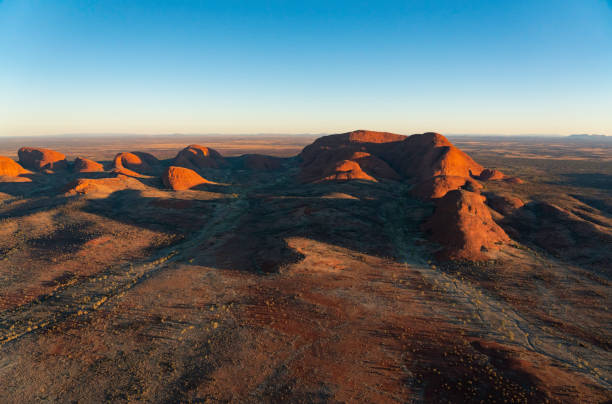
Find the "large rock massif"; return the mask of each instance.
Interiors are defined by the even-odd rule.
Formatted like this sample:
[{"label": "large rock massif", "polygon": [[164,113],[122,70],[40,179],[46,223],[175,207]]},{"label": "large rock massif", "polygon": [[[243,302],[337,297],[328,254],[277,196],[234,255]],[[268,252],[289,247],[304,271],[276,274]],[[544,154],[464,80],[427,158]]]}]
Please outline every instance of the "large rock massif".
[{"label": "large rock massif", "polygon": [[[322,137],[304,149],[300,156],[302,162],[300,178],[304,182],[317,182],[333,180],[349,180],[353,179],[374,181],[385,180],[407,180],[416,184],[414,195],[424,199],[439,198],[445,195],[449,190],[457,189],[466,185],[472,189],[479,188],[474,180],[484,172],[488,173],[492,170],[486,170],[463,152],[454,146],[442,135],[435,133],[429,133],[407,136],[384,132],[358,130],[347,133]],[[496,172],[496,177],[503,174]]]}]

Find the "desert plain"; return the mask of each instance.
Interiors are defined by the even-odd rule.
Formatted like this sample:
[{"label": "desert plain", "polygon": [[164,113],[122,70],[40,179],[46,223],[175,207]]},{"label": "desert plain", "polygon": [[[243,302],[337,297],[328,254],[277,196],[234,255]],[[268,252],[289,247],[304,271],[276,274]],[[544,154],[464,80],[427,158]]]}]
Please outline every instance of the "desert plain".
[{"label": "desert plain", "polygon": [[358,131],[332,136],[130,136],[3,138],[0,143],[5,172],[0,178],[0,402],[303,402],[602,403],[612,401],[612,290],[612,140],[597,137],[413,136]]}]

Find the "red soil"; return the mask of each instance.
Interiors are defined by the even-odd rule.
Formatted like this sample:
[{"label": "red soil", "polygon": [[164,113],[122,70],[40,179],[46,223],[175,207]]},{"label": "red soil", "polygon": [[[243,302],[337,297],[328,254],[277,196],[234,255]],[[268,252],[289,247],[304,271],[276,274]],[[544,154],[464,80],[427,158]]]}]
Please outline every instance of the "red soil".
[{"label": "red soil", "polygon": [[48,169],[52,170],[63,169],[67,168],[67,164],[65,155],[56,151],[48,149],[40,148],[23,147],[18,150],[19,161],[22,166],[29,169],[40,170]]},{"label": "red soil", "polygon": [[78,173],[93,172],[99,172],[104,171],[103,165],[92,160],[80,157],[76,157],[74,164],[74,171]]},{"label": "red soil", "polygon": [[192,144],[188,146],[177,154],[173,164],[176,166],[188,168],[194,170],[209,168],[219,168],[227,165],[220,153],[213,149],[204,146]]},{"label": "red soil", "polygon": [[478,194],[463,190],[455,190],[449,192],[438,202],[435,213],[424,226],[424,230],[429,231],[432,239],[442,245],[443,249],[439,254],[439,258],[445,260],[469,260],[474,261],[483,260],[488,258],[487,252],[498,248],[499,243],[508,242],[509,238],[502,228],[495,223],[487,207],[484,202],[485,198]]},{"label": "red soil", "polygon": [[214,182],[208,181],[192,170],[187,168],[181,167],[171,166],[163,173],[162,180],[166,187],[176,191],[189,189],[202,184],[214,184]]}]

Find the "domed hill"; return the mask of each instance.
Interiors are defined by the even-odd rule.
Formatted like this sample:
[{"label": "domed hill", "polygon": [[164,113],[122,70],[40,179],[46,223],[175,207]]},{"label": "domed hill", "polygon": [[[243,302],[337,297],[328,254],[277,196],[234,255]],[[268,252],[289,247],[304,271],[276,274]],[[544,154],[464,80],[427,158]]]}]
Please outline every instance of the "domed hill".
[{"label": "domed hill", "polygon": [[452,190],[439,200],[434,214],[423,226],[424,230],[430,232],[431,238],[443,246],[443,250],[438,253],[438,258],[445,260],[468,260],[475,261],[488,259],[488,252],[499,248],[499,244],[510,241],[508,235],[494,222],[488,209],[484,202],[485,198],[479,194],[463,190]]},{"label": "domed hill", "polygon": [[36,170],[43,170],[47,169],[52,170],[64,169],[67,168],[67,163],[65,155],[56,151],[48,149],[40,148],[23,147],[18,150],[19,162],[25,168]]},{"label": "domed hill", "polygon": [[162,181],[166,187],[176,191],[189,189],[202,184],[214,184],[216,183],[206,180],[194,171],[190,169],[182,167],[170,166],[164,173],[162,176]]},{"label": "domed hill", "polygon": [[137,190],[142,190],[146,189],[145,185],[133,178],[121,175],[113,178],[87,179],[82,178],[74,181],[65,186],[63,190],[66,195],[81,195],[85,194],[98,195],[107,195],[114,192],[128,189]]},{"label": "domed hill", "polygon": [[303,182],[319,182],[333,177],[325,174],[333,170],[341,160],[349,160],[357,163],[366,174],[376,179],[399,179],[403,178],[416,182],[427,180],[437,176],[448,176],[470,178],[481,173],[484,168],[475,162],[466,154],[451,144],[444,136],[434,133],[406,136],[384,132],[360,131],[322,137],[304,149],[300,155],[302,162],[300,178]]},{"label": "domed hill", "polygon": [[193,170],[196,170],[208,168],[219,168],[224,166],[227,164],[223,157],[215,150],[204,146],[192,144],[180,151],[175,158],[173,165],[186,168]]},{"label": "domed hill", "polygon": [[76,157],[74,164],[74,172],[79,173],[96,172],[100,172],[104,171],[103,165],[92,160],[80,157]]},{"label": "domed hill", "polygon": [[23,174],[27,174],[31,173],[30,171],[25,169],[18,163],[12,159],[4,156],[0,156],[0,176],[15,177],[19,176]]},{"label": "domed hill", "polygon": [[151,154],[143,152],[124,152],[116,155],[113,162],[115,172],[133,176],[134,173],[141,174],[153,175],[159,172],[160,168],[160,161]]}]

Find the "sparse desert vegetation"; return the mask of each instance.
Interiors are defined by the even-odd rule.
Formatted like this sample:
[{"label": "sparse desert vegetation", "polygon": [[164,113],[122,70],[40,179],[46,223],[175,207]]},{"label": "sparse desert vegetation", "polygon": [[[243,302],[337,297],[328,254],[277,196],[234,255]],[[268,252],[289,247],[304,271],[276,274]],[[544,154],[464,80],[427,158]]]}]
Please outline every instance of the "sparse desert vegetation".
[{"label": "sparse desert vegetation", "polygon": [[612,143],[606,140],[469,137],[446,138],[435,133],[411,137],[367,131],[357,131],[313,141],[315,137],[158,138],[36,139],[43,147],[59,151],[19,160],[15,140],[2,141],[0,195],[0,402],[474,402],[481,403],[606,402],[612,399],[612,315],[609,310],[612,251]]}]

